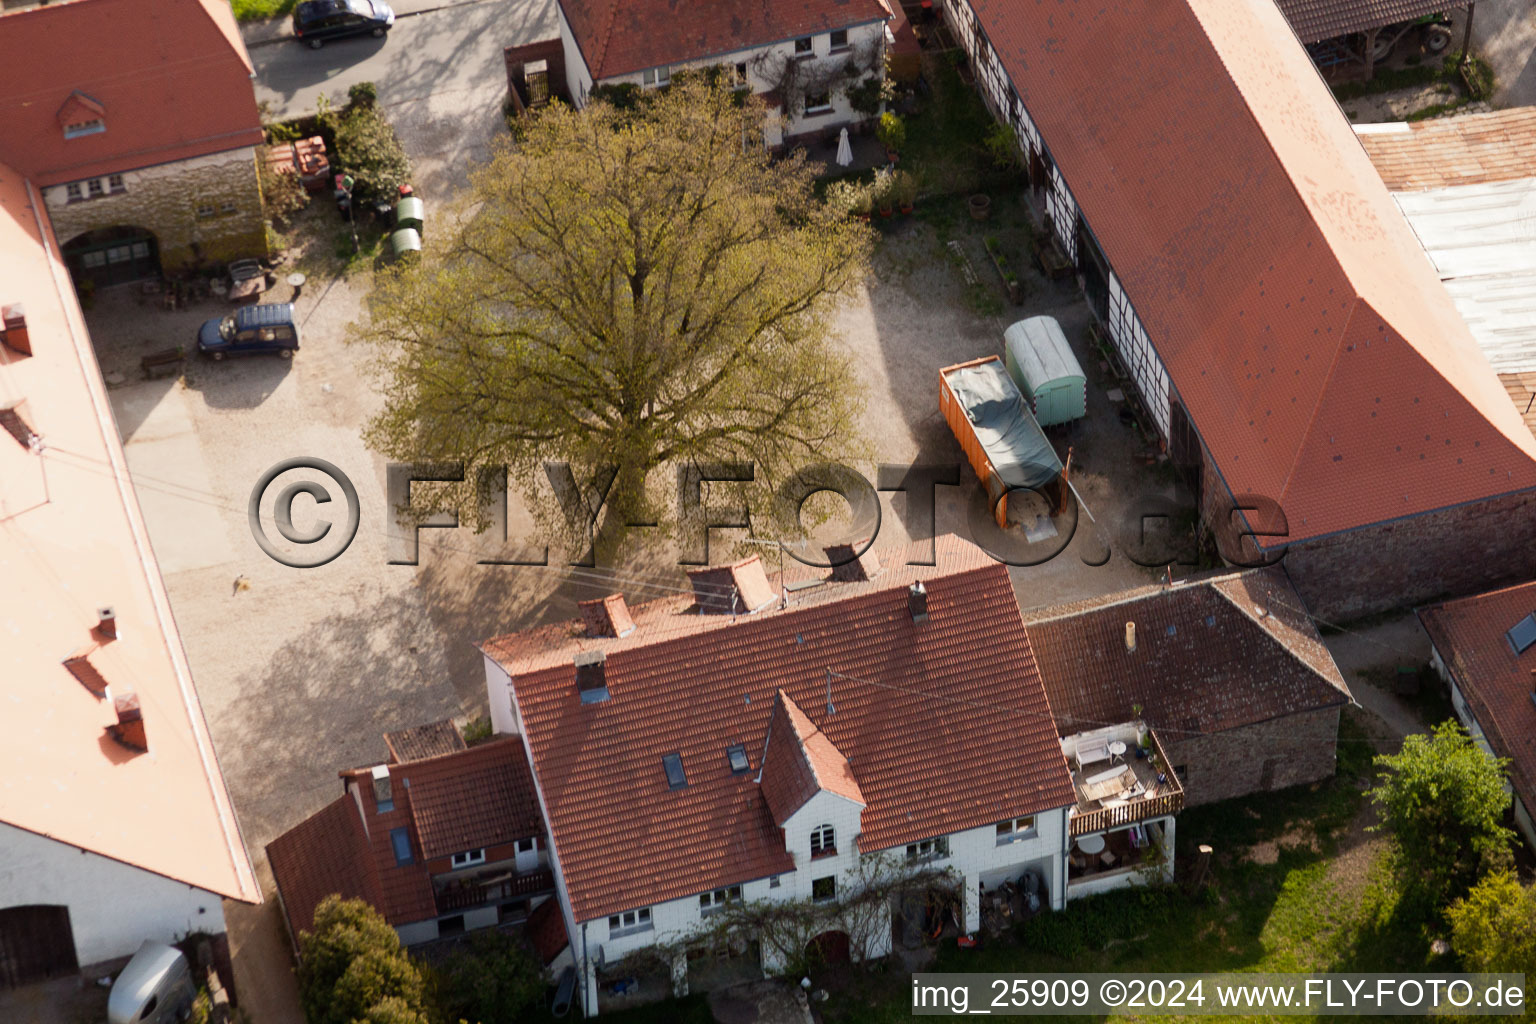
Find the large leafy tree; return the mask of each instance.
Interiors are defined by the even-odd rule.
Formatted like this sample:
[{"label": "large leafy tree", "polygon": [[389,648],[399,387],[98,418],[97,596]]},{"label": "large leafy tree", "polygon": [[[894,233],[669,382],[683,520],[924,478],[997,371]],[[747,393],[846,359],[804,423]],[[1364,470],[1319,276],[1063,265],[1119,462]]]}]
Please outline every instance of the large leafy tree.
[{"label": "large leafy tree", "polygon": [[1497,871],[1487,876],[1448,909],[1446,916],[1452,932],[1452,946],[1467,970],[1477,972],[1522,972],[1531,980],[1536,980],[1536,896],[1521,884],[1511,871]]},{"label": "large leafy tree", "polygon": [[759,482],[779,480],[806,463],[848,456],[854,449],[861,391],[858,377],[830,332],[829,314],[865,273],[872,237],[869,228],[826,206],[813,193],[814,169],[798,157],[774,161],[762,146],[763,108],[699,79],[643,96],[628,110],[597,101],[581,112],[555,105],[473,176],[472,201],[455,223],[429,233],[441,239],[420,263],[383,276],[363,336],[379,344],[387,402],[368,432],[369,442],[396,460],[463,462],[467,483],[456,495],[461,512],[473,512],[475,466],[507,465],[527,495],[543,484],[546,462],[568,462],[581,486],[617,466],[607,504],[614,539],[629,520],[662,518],[649,495],[665,494],[671,471],[652,476],[657,467],[729,461],[753,461]]},{"label": "large leafy tree", "polygon": [[343,900],[333,894],[321,902],[315,913],[313,930],[300,932],[300,991],[306,1017],[311,1024],[431,1024],[424,981],[416,964],[407,956],[394,929],[370,905],[361,900]]},{"label": "large leafy tree", "polygon": [[1505,762],[1489,757],[1455,721],[1446,721],[1427,734],[1409,735],[1398,754],[1377,756],[1378,784],[1368,793],[1381,811],[1383,826],[1391,833],[1398,865],[1408,894],[1424,901],[1427,909],[1438,910],[1465,893],[1477,878],[1508,863],[1513,833],[1501,824],[1510,801],[1503,779]]}]

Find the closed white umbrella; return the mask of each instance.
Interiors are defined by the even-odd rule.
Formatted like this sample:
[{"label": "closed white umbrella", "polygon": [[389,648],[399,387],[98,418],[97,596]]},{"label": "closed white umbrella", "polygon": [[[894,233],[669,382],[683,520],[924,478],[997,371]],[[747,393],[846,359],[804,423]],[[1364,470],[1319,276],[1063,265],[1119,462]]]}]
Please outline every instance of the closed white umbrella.
[{"label": "closed white umbrella", "polygon": [[843,127],[840,132],[836,161],[841,167],[847,167],[854,161],[847,127]]}]

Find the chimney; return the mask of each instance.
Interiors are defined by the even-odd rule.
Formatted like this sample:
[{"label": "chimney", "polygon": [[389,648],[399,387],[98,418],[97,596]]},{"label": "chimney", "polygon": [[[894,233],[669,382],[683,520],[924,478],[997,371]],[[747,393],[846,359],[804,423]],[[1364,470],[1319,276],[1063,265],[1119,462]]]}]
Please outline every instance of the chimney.
[{"label": "chimney", "polygon": [[23,304],[15,303],[0,308],[0,327],[3,327],[3,341],[9,347],[22,354],[31,356],[32,352]]},{"label": "chimney", "polygon": [[1136,637],[1136,629],[1134,621],[1128,621],[1125,626],[1125,646],[1128,653],[1134,652],[1137,646]]},{"label": "chimney", "polygon": [[912,584],[908,589],[908,609],[914,623],[922,623],[928,620],[928,595],[923,582],[919,581]]},{"label": "chimney", "polygon": [[[831,579],[840,582],[854,582],[871,580],[881,572],[881,566],[873,550],[868,549],[871,541],[867,538],[848,544],[837,544],[828,546],[823,549],[832,567]],[[865,549],[862,554],[856,554],[861,547]]]},{"label": "chimney", "polygon": [[83,648],[66,658],[63,663],[72,676],[96,697],[101,698],[105,696],[109,684],[90,661],[89,656],[96,646],[92,645]]},{"label": "chimney", "polygon": [[104,606],[98,609],[99,621],[95,631],[104,639],[117,639],[117,632],[114,607]]},{"label": "chimney", "polygon": [[388,765],[382,764],[373,767],[370,772],[377,811],[381,813],[393,810],[392,789],[392,782]]},{"label": "chimney", "polygon": [[581,702],[585,704],[602,702],[609,699],[605,669],[606,654],[601,651],[584,651],[576,654],[573,659],[575,669],[577,686]]},{"label": "chimney", "polygon": [[742,561],[730,565],[689,570],[688,574],[694,593],[697,610],[702,614],[732,614],[758,612],[779,600],[769,582],[759,556],[754,555]]},{"label": "chimney", "polygon": [[146,734],[138,697],[132,692],[115,698],[114,704],[118,720],[117,724],[108,726],[108,732],[119,744],[133,751],[142,753],[148,750]]},{"label": "chimney", "polygon": [[578,602],[587,638],[618,638],[628,636],[636,627],[627,609],[627,605],[622,594],[614,594],[604,598]]}]

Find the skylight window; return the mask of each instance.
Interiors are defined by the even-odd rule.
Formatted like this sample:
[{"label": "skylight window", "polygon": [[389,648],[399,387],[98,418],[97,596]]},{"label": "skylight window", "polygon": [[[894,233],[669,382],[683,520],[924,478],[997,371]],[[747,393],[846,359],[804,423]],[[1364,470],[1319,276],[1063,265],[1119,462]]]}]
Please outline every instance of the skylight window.
[{"label": "skylight window", "polygon": [[1521,620],[1507,632],[1506,636],[1516,654],[1522,654],[1536,642],[1536,611]]},{"label": "skylight window", "polygon": [[662,761],[670,789],[679,789],[687,786],[688,782],[679,753],[671,753],[663,756]]},{"label": "skylight window", "polygon": [[733,744],[727,748],[727,754],[732,774],[739,774],[747,772],[750,768],[750,763],[744,746],[740,744]]}]

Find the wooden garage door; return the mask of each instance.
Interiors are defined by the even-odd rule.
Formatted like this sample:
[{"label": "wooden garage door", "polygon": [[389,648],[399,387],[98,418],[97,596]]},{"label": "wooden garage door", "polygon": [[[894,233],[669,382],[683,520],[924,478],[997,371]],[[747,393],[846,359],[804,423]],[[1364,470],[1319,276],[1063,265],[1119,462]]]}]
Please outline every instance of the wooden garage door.
[{"label": "wooden garage door", "polygon": [[0,989],[9,988],[78,971],[68,907],[48,905],[29,905],[0,909]]}]

